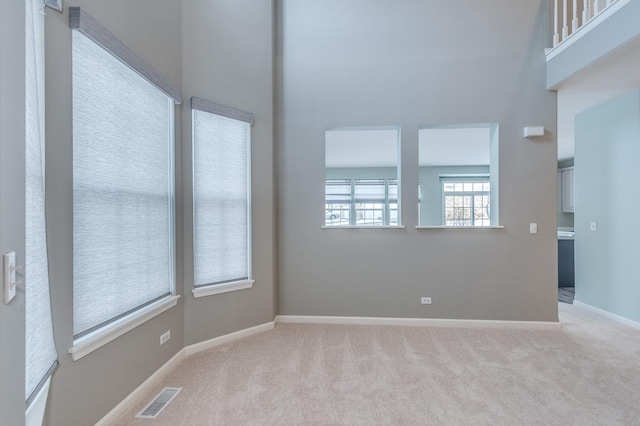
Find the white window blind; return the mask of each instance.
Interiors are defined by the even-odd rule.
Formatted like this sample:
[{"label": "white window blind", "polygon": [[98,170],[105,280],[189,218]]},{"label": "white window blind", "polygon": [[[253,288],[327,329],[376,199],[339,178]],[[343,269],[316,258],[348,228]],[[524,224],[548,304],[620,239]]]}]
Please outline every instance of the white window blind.
[{"label": "white window blind", "polygon": [[[73,31],[73,206],[74,336],[78,338],[110,322],[175,292],[174,279],[174,210],[173,134],[174,100],[145,78],[96,43],[80,31]],[[78,25],[81,31],[86,20],[81,19]]]},{"label": "white window blind", "polygon": [[326,203],[339,203],[337,202],[350,203],[351,201],[351,180],[327,179],[325,182],[325,197]]},{"label": "white window blind", "polygon": [[193,138],[193,205],[194,263],[195,287],[249,280],[251,276],[250,255],[250,127],[254,117],[250,114],[193,98],[192,102]]},{"label": "white window blind", "polygon": [[361,179],[356,179],[355,181],[354,194],[356,203],[371,202],[384,203],[386,198],[385,179],[373,179],[369,180]]},{"label": "white window blind", "polygon": [[38,2],[27,1],[26,6],[26,116],[26,182],[25,287],[26,332],[25,339],[25,398],[28,407],[57,365],[57,354],[54,342],[49,284],[45,213],[43,133],[43,97],[44,23],[43,18],[38,12],[40,6]]}]

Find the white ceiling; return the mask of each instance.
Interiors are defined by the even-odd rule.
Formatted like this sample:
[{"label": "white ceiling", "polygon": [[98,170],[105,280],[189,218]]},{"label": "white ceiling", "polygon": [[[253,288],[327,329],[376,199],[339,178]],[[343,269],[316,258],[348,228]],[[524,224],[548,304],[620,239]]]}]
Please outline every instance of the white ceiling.
[{"label": "white ceiling", "polygon": [[[396,167],[398,162],[399,140],[400,132],[398,128],[370,128],[364,129],[351,128],[330,130],[325,133],[325,163],[327,167]],[[464,125],[459,127],[453,126],[442,128],[424,128],[419,130],[419,166],[482,165],[488,165],[490,154],[490,129],[486,124],[479,127]]]},{"label": "white ceiling", "polygon": [[487,125],[482,127],[425,128],[419,130],[419,166],[455,166],[490,165],[490,129]]},{"label": "white ceiling", "polygon": [[328,130],[325,135],[325,167],[396,167],[398,162],[398,156],[400,132],[398,128],[385,128],[349,129]]},{"label": "white ceiling", "polygon": [[637,38],[609,54],[562,84],[558,91],[558,160],[564,160],[574,157],[575,143],[575,116],[580,113],[635,88],[640,88],[640,38]]}]

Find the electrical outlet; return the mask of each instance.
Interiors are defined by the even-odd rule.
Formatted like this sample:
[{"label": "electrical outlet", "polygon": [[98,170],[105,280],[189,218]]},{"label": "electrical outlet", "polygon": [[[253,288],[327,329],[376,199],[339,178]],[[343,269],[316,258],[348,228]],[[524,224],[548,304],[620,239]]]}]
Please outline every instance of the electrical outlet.
[{"label": "electrical outlet", "polygon": [[9,304],[16,294],[16,286],[18,282],[16,280],[16,272],[17,268],[16,263],[16,252],[10,252],[3,255],[3,267],[4,275],[3,273],[4,303]]},{"label": "electrical outlet", "polygon": [[160,345],[164,344],[165,343],[170,340],[170,330],[168,330],[168,331],[161,335],[160,338]]},{"label": "electrical outlet", "polygon": [[426,305],[430,305],[432,302],[431,297],[421,297],[421,304]]}]

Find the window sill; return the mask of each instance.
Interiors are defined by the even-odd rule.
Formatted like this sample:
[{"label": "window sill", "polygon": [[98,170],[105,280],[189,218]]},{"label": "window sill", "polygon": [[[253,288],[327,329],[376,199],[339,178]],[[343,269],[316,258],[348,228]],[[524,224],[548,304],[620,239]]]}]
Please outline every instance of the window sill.
[{"label": "window sill", "polygon": [[322,226],[322,229],[405,229],[405,227],[403,226]]},{"label": "window sill", "polygon": [[144,307],[129,315],[111,323],[100,329],[74,341],[74,346],[68,350],[72,357],[73,361],[75,361],[94,351],[154,317],[176,305],[180,295],[171,295],[150,305]]},{"label": "window sill", "polygon": [[255,281],[253,280],[244,280],[242,281],[238,281],[195,288],[192,292],[195,298],[203,297],[218,294],[236,291],[251,288]]},{"label": "window sill", "polygon": [[481,227],[471,226],[416,226],[416,229],[445,229],[449,230],[454,229],[480,229],[478,230],[487,229],[503,229],[506,227],[502,226],[485,226]]}]

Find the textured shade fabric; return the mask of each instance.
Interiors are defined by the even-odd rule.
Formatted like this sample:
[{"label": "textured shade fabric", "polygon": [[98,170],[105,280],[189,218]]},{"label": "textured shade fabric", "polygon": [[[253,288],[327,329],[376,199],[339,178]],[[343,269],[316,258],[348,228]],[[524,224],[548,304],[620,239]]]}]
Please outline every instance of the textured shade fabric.
[{"label": "textured shade fabric", "polygon": [[196,286],[244,280],[249,278],[249,167],[250,123],[194,109],[193,114],[193,154],[194,204],[193,208],[194,220],[194,254],[195,282]]},{"label": "textured shade fabric", "polygon": [[174,289],[173,216],[173,100],[116,58],[78,31],[73,31],[73,192],[74,324],[74,336],[78,336],[137,308],[171,293]]},{"label": "textured shade fabric", "polygon": [[386,198],[385,193],[385,182],[383,179],[369,180],[361,180],[359,179],[355,181],[354,193],[356,202],[379,202],[384,203]]},{"label": "textured shade fabric", "polygon": [[[38,389],[41,382],[48,377],[57,360],[57,355],[54,343],[50,299],[48,268],[44,194],[43,139],[41,109],[43,101],[42,94],[42,71],[43,47],[43,22],[39,21],[36,26],[35,19],[43,19],[33,11],[33,2],[28,1],[26,5],[26,118],[26,237],[25,254],[26,333],[25,350],[25,400],[30,401]],[[36,29],[41,31],[36,34]]]}]

